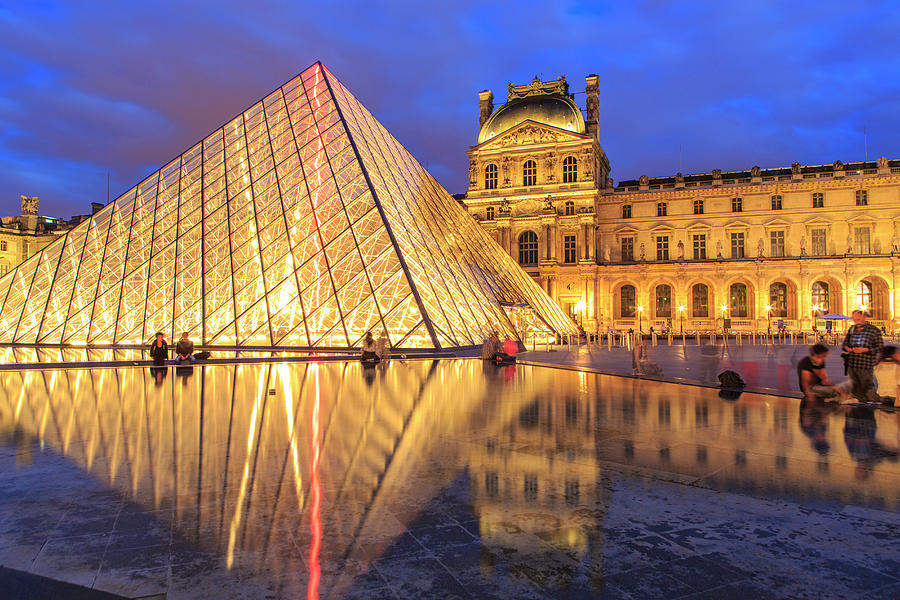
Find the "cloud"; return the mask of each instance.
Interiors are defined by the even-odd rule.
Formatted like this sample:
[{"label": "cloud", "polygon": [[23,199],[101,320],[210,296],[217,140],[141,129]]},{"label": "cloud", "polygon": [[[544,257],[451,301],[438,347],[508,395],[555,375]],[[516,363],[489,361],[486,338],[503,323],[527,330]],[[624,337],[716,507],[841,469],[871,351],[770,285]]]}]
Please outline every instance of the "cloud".
[{"label": "cloud", "polygon": [[615,179],[675,173],[681,144],[685,172],[824,162],[862,158],[861,129],[868,128],[870,155],[900,156],[895,109],[900,58],[888,50],[900,32],[900,19],[889,3],[869,3],[849,9],[840,2],[794,3],[555,2],[483,3],[336,2],[311,4],[285,0],[128,3],[88,0],[76,4],[61,2],[28,3],[0,13],[0,166],[0,188],[7,190],[0,213],[18,212],[18,194],[41,195],[43,212],[85,213],[91,201],[105,201],[107,168],[115,196],[313,62],[320,59],[452,193],[466,190],[466,150],[477,138],[477,92],[490,87],[501,101],[506,82],[526,83],[537,73],[549,80],[565,73],[574,92],[582,92],[584,75],[597,72],[601,79],[601,143],[610,157]]}]

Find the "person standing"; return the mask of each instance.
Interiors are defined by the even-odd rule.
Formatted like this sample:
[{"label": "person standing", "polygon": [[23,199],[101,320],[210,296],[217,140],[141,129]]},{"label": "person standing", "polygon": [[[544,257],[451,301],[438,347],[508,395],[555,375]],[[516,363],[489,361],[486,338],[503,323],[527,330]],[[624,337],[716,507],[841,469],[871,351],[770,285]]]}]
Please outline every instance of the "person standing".
[{"label": "person standing", "polygon": [[852,314],[853,325],[849,328],[842,345],[845,356],[847,372],[852,383],[852,394],[862,402],[878,402],[878,397],[875,391],[874,370],[883,346],[883,338],[878,328],[866,322],[866,314],[861,310],[854,310]]},{"label": "person standing", "polygon": [[155,339],[151,344],[150,355],[155,366],[162,366],[168,358],[168,346],[166,341],[162,332],[157,332]]},{"label": "person standing", "polygon": [[883,347],[880,360],[874,368],[874,374],[877,384],[877,392],[883,404],[894,405],[900,393],[900,350],[895,346],[888,345]]}]

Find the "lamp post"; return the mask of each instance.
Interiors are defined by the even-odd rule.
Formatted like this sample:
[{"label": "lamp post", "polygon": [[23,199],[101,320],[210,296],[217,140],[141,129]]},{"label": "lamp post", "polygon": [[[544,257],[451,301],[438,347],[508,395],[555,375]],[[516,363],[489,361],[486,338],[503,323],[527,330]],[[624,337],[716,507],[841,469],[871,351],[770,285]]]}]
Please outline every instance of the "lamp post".
[{"label": "lamp post", "polygon": [[767,335],[771,335],[771,314],[772,306],[767,304],[764,308],[767,314]]},{"label": "lamp post", "polygon": [[639,319],[639,333],[642,333],[642,324],[641,326],[642,321],[641,319],[644,308],[641,304],[637,308]]},{"label": "lamp post", "polygon": [[576,315],[579,315],[579,326],[583,326],[583,319],[584,313],[586,309],[586,303],[584,299],[580,299],[575,305],[575,309]]},{"label": "lamp post", "polygon": [[680,322],[681,320],[680,328],[682,336],[684,336],[684,331],[683,327],[684,321],[684,312],[686,308],[684,305],[678,305],[677,309],[680,315]]},{"label": "lamp post", "polygon": [[727,334],[725,321],[726,313],[728,306],[724,304],[720,306],[720,310],[722,311],[723,327],[723,336]]}]

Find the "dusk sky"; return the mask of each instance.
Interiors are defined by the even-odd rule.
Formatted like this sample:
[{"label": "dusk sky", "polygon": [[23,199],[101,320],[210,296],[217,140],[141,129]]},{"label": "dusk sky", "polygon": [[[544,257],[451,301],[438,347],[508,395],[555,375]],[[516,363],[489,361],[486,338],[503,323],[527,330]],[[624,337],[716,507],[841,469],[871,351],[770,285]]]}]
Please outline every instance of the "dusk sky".
[{"label": "dusk sky", "polygon": [[528,83],[536,74],[546,80],[566,75],[579,106],[584,107],[584,75],[600,74],[600,142],[610,159],[614,180],[675,174],[682,146],[684,173],[739,169],[862,160],[865,128],[868,158],[900,158],[900,8],[896,2],[526,2],[305,2],[284,0],[163,2],[0,0],[0,215],[20,214],[19,195],[39,195],[42,214],[61,216],[89,213],[91,202],[106,202],[108,170],[111,199],[318,59],[322,61],[452,194],[467,190],[467,149],[477,139],[477,91],[493,89],[496,103],[504,101],[507,82]]}]

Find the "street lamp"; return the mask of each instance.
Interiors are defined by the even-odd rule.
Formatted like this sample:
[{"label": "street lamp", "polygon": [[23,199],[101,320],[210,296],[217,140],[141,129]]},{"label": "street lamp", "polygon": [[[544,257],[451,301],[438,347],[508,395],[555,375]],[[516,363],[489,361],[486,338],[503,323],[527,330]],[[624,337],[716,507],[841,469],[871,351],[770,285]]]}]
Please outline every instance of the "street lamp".
[{"label": "street lamp", "polygon": [[576,315],[580,313],[579,321],[579,325],[583,325],[583,316],[586,309],[586,303],[584,299],[580,299],[575,306]]},{"label": "street lamp", "polygon": [[726,333],[725,317],[728,306],[724,304],[720,306],[720,310],[722,311],[723,327],[723,335],[727,334]]},{"label": "street lamp", "polygon": [[642,333],[641,320],[642,313],[644,309],[645,308],[641,305],[640,304],[637,308],[639,319],[639,333]]},{"label": "street lamp", "polygon": [[677,308],[680,314],[681,320],[681,325],[680,327],[682,336],[684,336],[684,331],[683,327],[684,319],[684,312],[686,308],[684,305],[679,305]]},{"label": "street lamp", "polygon": [[764,308],[767,314],[767,335],[771,335],[771,311],[773,307],[770,305],[766,305]]}]

